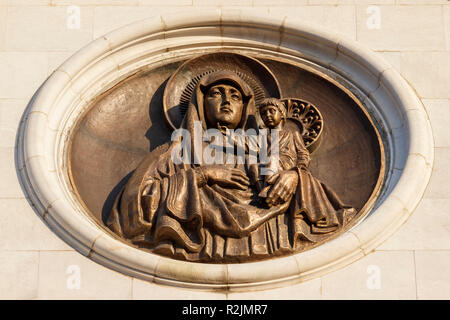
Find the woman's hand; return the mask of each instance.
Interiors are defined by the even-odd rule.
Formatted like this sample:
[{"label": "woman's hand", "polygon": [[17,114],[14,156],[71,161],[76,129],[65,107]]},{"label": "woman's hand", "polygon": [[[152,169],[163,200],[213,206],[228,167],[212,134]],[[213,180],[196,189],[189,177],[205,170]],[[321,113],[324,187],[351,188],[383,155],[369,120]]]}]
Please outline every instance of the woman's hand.
[{"label": "woman's hand", "polygon": [[235,188],[243,190],[247,190],[247,189],[250,184],[249,178],[245,174],[243,171],[235,168],[226,168],[220,165],[206,165],[201,167],[201,170],[208,184],[216,184],[223,187]]},{"label": "woman's hand", "polygon": [[269,189],[268,195],[266,199],[266,203],[270,206],[279,205],[277,204],[283,203],[289,200],[292,195],[295,191],[298,183],[298,173],[294,170],[286,170],[288,171],[283,171],[270,177],[266,183],[274,185]]}]

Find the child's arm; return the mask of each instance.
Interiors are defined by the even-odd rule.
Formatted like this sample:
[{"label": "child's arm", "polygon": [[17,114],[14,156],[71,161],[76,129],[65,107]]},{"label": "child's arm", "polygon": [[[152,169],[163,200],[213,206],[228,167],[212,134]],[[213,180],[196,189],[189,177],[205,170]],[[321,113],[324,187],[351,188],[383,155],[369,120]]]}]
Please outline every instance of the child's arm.
[{"label": "child's arm", "polygon": [[306,169],[309,167],[310,159],[310,154],[305,145],[304,144],[303,139],[300,133],[296,131],[293,135],[295,148],[296,149],[297,157],[297,167],[301,169],[303,168]]}]

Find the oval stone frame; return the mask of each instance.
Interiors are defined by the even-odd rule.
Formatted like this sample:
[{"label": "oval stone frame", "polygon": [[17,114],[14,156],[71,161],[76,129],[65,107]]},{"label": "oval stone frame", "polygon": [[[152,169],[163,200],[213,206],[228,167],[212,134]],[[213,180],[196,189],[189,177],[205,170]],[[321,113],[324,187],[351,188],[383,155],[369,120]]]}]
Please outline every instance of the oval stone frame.
[{"label": "oval stone frame", "polygon": [[[422,103],[408,84],[394,69],[375,54],[354,41],[343,38],[339,35],[299,23],[296,17],[257,14],[246,10],[202,9],[194,17],[183,13],[155,17],[140,21],[114,31],[94,41],[76,53],[59,67],[36,92],[25,111],[19,129],[16,152],[16,164],[19,178],[28,199],[35,210],[58,236],[82,254],[107,267],[134,277],[162,284],[210,290],[259,290],[306,281],[344,267],[370,253],[397,230],[408,218],[420,201],[430,178],[434,156],[434,144],[429,120]],[[384,183],[377,198],[370,205],[373,209],[353,227],[338,237],[310,250],[290,256],[258,262],[235,264],[201,264],[170,259],[134,248],[112,237],[87,214],[70,185],[67,169],[67,150],[73,128],[95,98],[138,70],[147,66],[156,67],[168,60],[221,49],[234,50],[255,55],[277,57],[300,63],[313,72],[317,72],[360,102],[371,117],[382,137],[386,159]]]}]

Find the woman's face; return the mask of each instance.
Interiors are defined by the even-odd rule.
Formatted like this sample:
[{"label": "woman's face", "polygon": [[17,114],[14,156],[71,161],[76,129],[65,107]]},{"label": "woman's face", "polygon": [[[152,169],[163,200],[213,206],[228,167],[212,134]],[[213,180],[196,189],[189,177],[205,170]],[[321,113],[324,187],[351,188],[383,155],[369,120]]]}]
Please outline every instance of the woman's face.
[{"label": "woman's face", "polygon": [[243,98],[240,90],[231,85],[225,84],[218,84],[209,88],[205,96],[205,112],[206,118],[210,127],[217,127],[218,125],[226,127],[230,129],[235,129],[241,121],[243,109]]}]

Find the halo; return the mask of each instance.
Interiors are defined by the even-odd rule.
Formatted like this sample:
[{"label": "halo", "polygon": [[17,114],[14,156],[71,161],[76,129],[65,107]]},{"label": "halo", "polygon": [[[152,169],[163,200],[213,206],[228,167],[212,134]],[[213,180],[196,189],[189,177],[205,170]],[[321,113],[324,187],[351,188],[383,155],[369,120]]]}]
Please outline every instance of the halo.
[{"label": "halo", "polygon": [[316,150],[320,144],[324,124],[322,115],[317,107],[309,102],[301,99],[293,98],[285,98],[280,100],[285,104],[287,112],[287,120],[286,125],[291,127],[296,124],[303,138],[306,147],[310,153]]},{"label": "halo", "polygon": [[254,94],[256,104],[268,97],[281,98],[281,91],[278,82],[269,68],[259,61],[253,58],[240,54],[228,52],[219,52],[215,53],[205,54],[186,61],[175,71],[169,79],[164,90],[163,101],[164,114],[168,124],[174,129],[179,128],[183,119],[196,86],[202,77],[217,71],[228,70],[233,72],[250,86]]}]

